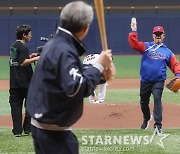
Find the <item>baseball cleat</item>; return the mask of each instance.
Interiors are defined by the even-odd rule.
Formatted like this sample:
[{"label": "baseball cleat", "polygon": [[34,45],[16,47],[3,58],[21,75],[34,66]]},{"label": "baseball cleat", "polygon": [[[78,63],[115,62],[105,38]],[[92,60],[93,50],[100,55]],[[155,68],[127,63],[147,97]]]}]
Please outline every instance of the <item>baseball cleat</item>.
[{"label": "baseball cleat", "polygon": [[155,126],[156,135],[157,134],[159,134],[157,135],[162,134],[162,128],[157,126]]},{"label": "baseball cleat", "polygon": [[97,100],[96,99],[95,104],[99,104],[99,100]]},{"label": "baseball cleat", "polygon": [[16,134],[13,136],[17,137],[21,137],[23,135],[19,134]]},{"label": "baseball cleat", "polygon": [[141,126],[141,129],[147,129],[149,127],[149,123],[152,119],[152,115],[151,115],[149,120],[144,120]]},{"label": "baseball cleat", "polygon": [[24,136],[29,136],[31,133],[31,131],[24,131]]},{"label": "baseball cleat", "polygon": [[96,99],[95,104],[102,104],[104,102],[97,100]]}]

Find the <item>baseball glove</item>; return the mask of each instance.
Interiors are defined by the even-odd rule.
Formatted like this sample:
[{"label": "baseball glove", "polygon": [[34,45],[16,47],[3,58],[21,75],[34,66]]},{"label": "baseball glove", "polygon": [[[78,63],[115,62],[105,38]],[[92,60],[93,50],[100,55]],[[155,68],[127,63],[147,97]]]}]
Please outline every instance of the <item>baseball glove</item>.
[{"label": "baseball glove", "polygon": [[172,91],[177,93],[180,88],[180,78],[175,77],[177,78],[172,79],[166,86],[168,89]]}]

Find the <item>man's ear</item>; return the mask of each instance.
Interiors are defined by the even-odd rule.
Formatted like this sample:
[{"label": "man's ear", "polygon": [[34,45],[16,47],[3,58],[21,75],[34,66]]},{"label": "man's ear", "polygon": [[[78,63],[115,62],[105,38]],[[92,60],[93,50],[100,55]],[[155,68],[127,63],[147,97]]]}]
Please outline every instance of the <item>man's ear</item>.
[{"label": "man's ear", "polygon": [[26,35],[24,32],[22,36],[23,38],[27,36]]},{"label": "man's ear", "polygon": [[89,30],[90,24],[89,24],[84,28],[84,32]]}]

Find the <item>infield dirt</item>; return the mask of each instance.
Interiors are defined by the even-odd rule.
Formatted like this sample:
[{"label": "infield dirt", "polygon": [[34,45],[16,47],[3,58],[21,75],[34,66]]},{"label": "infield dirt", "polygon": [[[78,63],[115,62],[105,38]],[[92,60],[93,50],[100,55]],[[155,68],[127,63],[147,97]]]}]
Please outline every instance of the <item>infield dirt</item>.
[{"label": "infield dirt", "polygon": [[[100,129],[109,129],[130,128],[140,128],[140,126],[142,122],[142,114],[140,110],[140,107],[138,102],[130,103],[132,104],[123,103],[119,104],[115,103],[112,102],[112,103],[105,104],[107,103],[99,104],[92,104],[86,103],[84,106],[84,111],[82,117],[71,127],[75,128]],[[163,104],[163,127],[166,128],[180,128],[180,119],[179,121],[180,113],[180,105],[176,105],[168,104],[168,102],[164,103]],[[115,79],[109,82],[108,83],[107,91],[109,89],[138,89],[139,87],[139,79]],[[10,115],[6,115],[8,116],[0,116],[0,126],[5,126],[12,127],[12,120]],[[8,90],[9,88],[9,81],[7,80],[0,80],[0,90]],[[153,119],[150,123],[150,128],[153,128]],[[150,104],[151,111],[153,111],[153,103]]]}]

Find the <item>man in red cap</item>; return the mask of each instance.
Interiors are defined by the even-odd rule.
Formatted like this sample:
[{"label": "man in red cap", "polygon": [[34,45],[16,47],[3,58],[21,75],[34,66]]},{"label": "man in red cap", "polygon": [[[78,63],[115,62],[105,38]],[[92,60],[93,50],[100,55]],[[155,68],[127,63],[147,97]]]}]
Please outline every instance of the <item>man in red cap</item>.
[{"label": "man in red cap", "polygon": [[158,33],[156,32],[164,33],[164,28],[161,26],[155,26],[153,29],[153,33]]},{"label": "man in red cap", "polygon": [[154,43],[159,45],[162,44],[163,44],[163,39],[164,41],[165,35],[164,28],[161,26],[155,26],[153,29],[153,37]]},{"label": "man in red cap", "polygon": [[166,66],[168,66],[172,71],[175,75],[176,77],[180,77],[180,66],[175,56],[171,50],[166,47],[163,43],[163,41],[165,37],[165,32],[163,27],[159,26],[154,27],[152,36],[153,38],[153,42],[140,42],[138,39],[137,27],[137,23],[132,21],[131,26],[132,32],[129,33],[128,40],[131,47],[142,54],[140,73],[141,78],[139,79],[141,80],[140,85],[140,98],[141,112],[142,110],[144,120],[141,126],[141,129],[147,129],[148,127],[149,122],[151,119],[149,104],[151,94],[153,95],[154,101],[154,107],[153,111],[154,121],[154,127],[156,130],[158,134],[163,132],[162,131],[162,103],[161,99],[164,87],[164,83],[166,79]]}]

